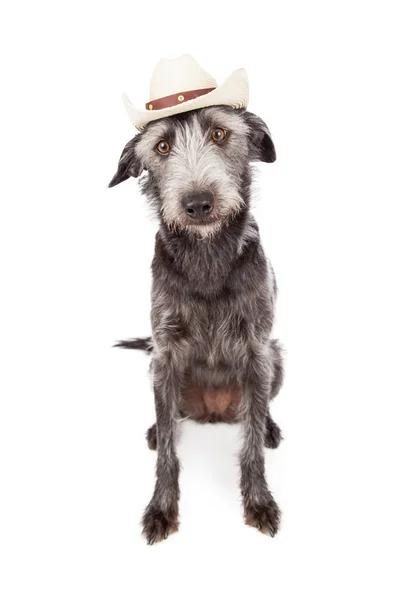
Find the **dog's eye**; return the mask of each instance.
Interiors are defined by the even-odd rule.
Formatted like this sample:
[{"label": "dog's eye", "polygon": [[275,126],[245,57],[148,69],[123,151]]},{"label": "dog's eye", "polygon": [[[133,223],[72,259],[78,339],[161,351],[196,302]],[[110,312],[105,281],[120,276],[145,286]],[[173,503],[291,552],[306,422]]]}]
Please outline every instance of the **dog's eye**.
[{"label": "dog's eye", "polygon": [[169,145],[165,140],[161,140],[157,145],[157,151],[161,154],[168,154],[170,150],[170,146]]},{"label": "dog's eye", "polygon": [[212,137],[213,141],[218,142],[220,142],[224,140],[226,136],[226,132],[224,129],[220,128],[216,128],[212,133]]}]

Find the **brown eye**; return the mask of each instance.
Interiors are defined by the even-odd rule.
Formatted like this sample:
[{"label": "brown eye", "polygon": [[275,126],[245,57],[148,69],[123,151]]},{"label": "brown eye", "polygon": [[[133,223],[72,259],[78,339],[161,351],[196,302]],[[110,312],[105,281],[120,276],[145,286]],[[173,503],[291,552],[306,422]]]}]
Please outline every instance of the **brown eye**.
[{"label": "brown eye", "polygon": [[170,152],[170,147],[168,143],[164,140],[161,140],[157,145],[157,149],[159,153],[164,154],[168,154],[169,150]]},{"label": "brown eye", "polygon": [[216,128],[212,133],[212,137],[213,141],[218,142],[220,142],[224,140],[226,136],[226,132],[224,129],[220,128]]}]

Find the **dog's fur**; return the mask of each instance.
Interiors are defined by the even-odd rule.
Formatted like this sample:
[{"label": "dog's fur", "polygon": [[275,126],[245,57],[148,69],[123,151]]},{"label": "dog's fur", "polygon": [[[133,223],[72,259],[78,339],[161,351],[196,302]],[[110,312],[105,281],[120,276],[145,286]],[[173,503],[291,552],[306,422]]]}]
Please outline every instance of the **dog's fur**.
[{"label": "dog's fur", "polygon": [[[132,176],[137,177],[144,173],[140,187],[156,211],[160,222],[152,268],[152,338],[120,342],[119,346],[144,349],[152,354],[156,423],[147,433],[149,447],[158,450],[155,491],[143,517],[143,531],[149,543],[162,540],[178,528],[179,464],[176,452],[176,426],[182,415],[202,421],[240,421],[243,426],[244,442],[240,454],[241,486],[246,522],[273,536],[279,528],[280,511],[267,486],[264,471],[264,445],[275,449],[281,440],[280,430],[270,417],[268,404],[278,392],[284,376],[279,342],[270,338],[273,323],[276,286],[273,270],[261,247],[257,225],[249,211],[251,191],[251,161],[271,162],[275,161],[275,151],[268,128],[260,118],[246,111],[217,106],[193,111],[152,122],[126,145],[110,187]],[[214,211],[199,222],[188,217],[181,203],[186,195],[208,193],[214,197]],[[217,127],[227,131],[223,143],[214,143],[210,133]],[[160,155],[156,148],[160,140],[166,140],[170,147],[169,155]]]}]

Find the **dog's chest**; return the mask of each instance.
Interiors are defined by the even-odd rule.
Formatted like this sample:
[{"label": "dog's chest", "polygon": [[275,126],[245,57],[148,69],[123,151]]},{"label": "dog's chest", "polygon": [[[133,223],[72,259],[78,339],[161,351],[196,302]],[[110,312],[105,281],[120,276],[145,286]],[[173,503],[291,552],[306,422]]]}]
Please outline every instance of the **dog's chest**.
[{"label": "dog's chest", "polygon": [[210,368],[217,368],[221,366],[231,364],[235,361],[241,361],[247,353],[249,329],[249,323],[242,311],[236,310],[234,304],[225,300],[221,301],[217,299],[210,302],[200,302],[194,307],[192,316],[188,320],[189,347],[192,359],[206,365]]}]

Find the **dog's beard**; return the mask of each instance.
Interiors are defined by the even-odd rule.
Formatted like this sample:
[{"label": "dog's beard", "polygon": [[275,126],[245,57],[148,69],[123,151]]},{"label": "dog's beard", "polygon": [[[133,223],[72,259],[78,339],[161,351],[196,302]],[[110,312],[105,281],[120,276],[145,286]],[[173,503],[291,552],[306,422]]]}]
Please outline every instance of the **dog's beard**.
[{"label": "dog's beard", "polygon": [[171,220],[167,218],[161,212],[161,218],[169,231],[176,233],[187,233],[201,239],[209,239],[214,237],[220,233],[223,228],[228,226],[231,221],[239,214],[240,210],[239,208],[238,210],[232,211],[228,214],[200,222],[183,217],[183,218],[175,220]]},{"label": "dog's beard", "polygon": [[169,220],[161,215],[161,218],[168,230],[174,233],[186,233],[201,239],[210,238],[218,234],[223,226],[224,225],[224,221],[220,219],[208,220],[210,221],[200,223],[195,221],[191,222],[187,219]]},{"label": "dog's beard", "polygon": [[184,228],[187,232],[201,239],[211,238],[218,234],[223,226],[223,222],[220,220],[214,220],[216,221],[204,224],[189,224]]}]

